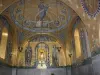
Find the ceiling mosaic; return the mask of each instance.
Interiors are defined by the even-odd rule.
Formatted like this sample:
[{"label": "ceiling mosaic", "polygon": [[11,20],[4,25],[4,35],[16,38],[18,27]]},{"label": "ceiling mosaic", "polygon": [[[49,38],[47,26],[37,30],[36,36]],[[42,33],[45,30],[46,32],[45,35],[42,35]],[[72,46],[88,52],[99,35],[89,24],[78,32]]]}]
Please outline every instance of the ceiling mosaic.
[{"label": "ceiling mosaic", "polygon": [[60,30],[64,28],[68,25],[70,20],[71,20],[73,13],[72,15],[73,10],[72,10],[66,5],[62,2],[58,0],[42,0],[44,1],[40,0],[20,0],[9,7],[11,14],[10,14],[13,21],[16,25],[26,30],[33,32],[42,32],[40,31],[47,32],[54,32],[58,30]]}]

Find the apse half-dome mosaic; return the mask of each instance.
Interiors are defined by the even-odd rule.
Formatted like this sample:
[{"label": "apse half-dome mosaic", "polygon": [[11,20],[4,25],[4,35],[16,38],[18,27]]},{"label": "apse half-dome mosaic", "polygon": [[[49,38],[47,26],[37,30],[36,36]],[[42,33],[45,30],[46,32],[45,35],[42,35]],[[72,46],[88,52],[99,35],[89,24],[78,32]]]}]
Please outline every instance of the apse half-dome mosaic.
[{"label": "apse half-dome mosaic", "polygon": [[26,30],[34,32],[42,32],[40,31],[47,32],[54,32],[58,30],[60,30],[66,27],[71,19],[72,11],[67,5],[62,2],[58,0],[47,0],[49,1],[45,0],[43,1],[41,0],[21,0],[17,2],[10,6],[11,16],[12,19],[16,25]]}]

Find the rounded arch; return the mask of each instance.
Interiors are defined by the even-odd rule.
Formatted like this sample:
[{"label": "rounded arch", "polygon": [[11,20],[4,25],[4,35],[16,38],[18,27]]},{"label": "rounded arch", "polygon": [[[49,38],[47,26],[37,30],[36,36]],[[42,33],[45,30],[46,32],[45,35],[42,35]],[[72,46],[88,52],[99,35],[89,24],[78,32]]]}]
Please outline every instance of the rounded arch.
[{"label": "rounded arch", "polygon": [[[63,42],[61,42],[59,37],[56,37],[55,35],[48,33],[43,34],[41,35],[46,35],[52,37],[55,41],[56,42],[57,42],[61,45],[63,50],[67,49],[65,47],[64,49],[64,44],[61,43]],[[24,40],[23,44],[22,42],[23,45],[29,42],[26,42],[31,40],[29,39],[31,39],[35,36],[40,35],[42,34],[35,34]]]},{"label": "rounded arch", "polygon": [[[46,35],[51,37],[62,46],[63,49],[65,49],[63,46],[62,42],[61,42],[59,37],[56,37],[55,35],[48,33],[43,34],[41,35]],[[27,41],[29,41],[29,39],[31,39],[35,36],[40,35],[42,34],[35,34],[31,36],[27,39],[25,41],[23,44]]]},{"label": "rounded arch", "polygon": [[5,59],[6,50],[8,37],[8,31],[6,27],[5,26],[2,30],[2,34],[0,47],[0,54],[1,52],[0,57],[3,59]]},{"label": "rounded arch", "polygon": [[[42,35],[46,35],[51,37],[57,41],[55,42],[60,44],[58,45],[60,45],[62,49],[60,49],[64,52],[64,56],[66,60],[65,60],[67,63],[66,53],[66,49],[64,45],[60,39],[61,38],[57,37],[54,35],[50,33],[46,33],[42,34]],[[24,43],[23,41],[22,46],[24,46],[29,42],[27,41],[31,41],[29,40],[35,37],[34,36],[40,35],[39,33],[37,34],[35,34],[24,40]]]},{"label": "rounded arch", "polygon": [[47,65],[51,64],[49,62],[49,47],[46,43],[42,42],[40,42],[36,45],[35,50],[35,61],[38,61],[36,63],[40,62],[39,61],[39,50],[41,53],[45,53],[46,57],[45,61]]},{"label": "rounded arch", "polygon": [[[89,39],[88,35],[88,31],[87,28],[83,22],[80,18],[78,15],[74,22],[72,28],[72,32],[73,30],[72,36],[74,37],[73,40],[75,41],[75,31],[77,34],[76,35],[77,37],[79,33],[79,37],[81,48],[81,53],[84,57],[84,59],[91,57],[90,45],[88,44],[90,44],[88,39]],[[73,43],[77,44],[75,42]],[[74,46],[74,48],[75,48],[75,47]]]}]

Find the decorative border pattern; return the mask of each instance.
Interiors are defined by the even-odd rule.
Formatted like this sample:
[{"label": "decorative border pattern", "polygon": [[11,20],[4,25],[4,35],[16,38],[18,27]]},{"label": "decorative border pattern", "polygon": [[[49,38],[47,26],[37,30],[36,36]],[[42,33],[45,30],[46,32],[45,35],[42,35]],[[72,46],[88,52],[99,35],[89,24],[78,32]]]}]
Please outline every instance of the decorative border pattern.
[{"label": "decorative border pattern", "polygon": [[96,11],[92,14],[92,13],[88,11],[88,7],[86,7],[86,3],[85,5],[84,0],[80,0],[83,8],[86,13],[91,17],[96,17],[100,11],[100,0],[98,0],[99,2],[98,3],[98,7]]}]

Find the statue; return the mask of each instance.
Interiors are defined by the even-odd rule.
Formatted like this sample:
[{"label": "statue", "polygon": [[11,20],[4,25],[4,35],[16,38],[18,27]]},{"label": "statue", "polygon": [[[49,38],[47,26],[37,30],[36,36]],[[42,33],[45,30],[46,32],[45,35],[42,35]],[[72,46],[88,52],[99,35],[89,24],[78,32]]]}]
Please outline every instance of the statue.
[{"label": "statue", "polygon": [[28,43],[28,46],[25,51],[25,62],[26,66],[30,66],[31,65],[32,53],[32,49]]}]

